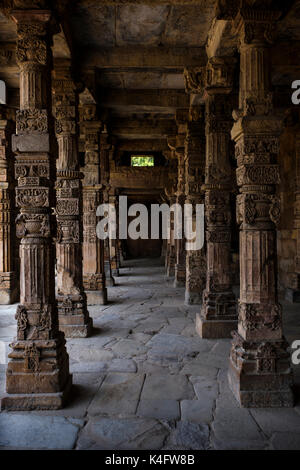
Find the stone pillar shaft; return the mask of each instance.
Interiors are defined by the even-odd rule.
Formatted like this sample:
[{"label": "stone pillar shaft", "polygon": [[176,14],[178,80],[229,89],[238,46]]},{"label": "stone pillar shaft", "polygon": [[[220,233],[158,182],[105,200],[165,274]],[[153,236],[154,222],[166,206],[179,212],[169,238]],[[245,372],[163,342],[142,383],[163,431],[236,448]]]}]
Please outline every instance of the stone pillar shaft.
[{"label": "stone pillar shaft", "polygon": [[[175,224],[174,219],[175,215],[174,211],[170,211],[170,238],[168,241],[168,250],[167,254],[166,271],[166,275],[169,277],[173,277],[175,274],[175,260],[176,262],[175,253],[174,227]],[[176,202],[176,196],[172,196],[169,198],[170,202],[170,209]]]},{"label": "stone pillar shaft", "polygon": [[54,206],[55,157],[51,154],[54,140],[54,134],[51,115],[51,73],[50,69],[51,59],[49,24],[52,14],[48,11],[30,10],[13,12],[13,18],[17,24],[17,59],[21,74],[20,89],[20,109],[17,113],[17,135],[13,137],[13,149],[16,154],[15,173],[18,183],[16,194],[16,202],[21,211],[17,223],[17,233],[22,238],[20,248],[20,304],[17,309],[16,318],[18,323],[17,338],[11,345],[12,351],[9,355],[6,386],[8,395],[2,400],[2,407],[11,410],[54,409],[62,407],[71,383],[64,334],[58,330],[58,314],[55,300],[54,247],[52,240],[53,232],[53,222],[50,208]]},{"label": "stone pillar shaft", "polygon": [[235,27],[240,39],[241,69],[240,94],[240,108],[234,115],[236,121],[233,127],[232,136],[236,144],[237,170],[237,181],[240,191],[237,204],[237,215],[240,226],[240,295],[238,331],[234,336],[230,359],[229,380],[232,390],[243,407],[268,407],[293,406],[293,397],[291,389],[292,381],[289,356],[286,343],[282,333],[282,311],[277,296],[277,267],[276,224],[279,220],[280,212],[280,205],[275,193],[276,186],[279,182],[279,168],[275,162],[279,147],[279,137],[282,125],[281,118],[274,112],[270,87],[269,73],[270,69],[268,46],[276,21],[281,13],[277,11],[254,11],[250,9],[238,14],[235,20]]},{"label": "stone pillar shaft", "polygon": [[119,218],[118,209],[118,203],[117,196],[113,195],[109,195],[109,203],[113,205],[115,209],[117,224],[117,239],[110,239],[109,241],[110,255],[110,260],[112,276],[119,276],[119,258],[118,249],[119,251],[118,244],[118,222]]},{"label": "stone pillar shaft", "polygon": [[1,177],[0,182],[0,272],[0,304],[12,304],[18,300],[19,292],[19,282],[17,278],[17,270],[15,252],[15,239],[16,235],[15,230],[15,221],[16,213],[13,195],[14,189],[13,162],[13,158],[11,150],[11,138],[14,130],[13,123],[9,115],[9,110],[4,106],[0,106],[0,173]]},{"label": "stone pillar shaft", "polygon": [[188,110],[184,108],[182,109],[177,109],[176,114],[176,122],[178,130],[178,135],[176,136],[174,149],[178,162],[178,175],[176,193],[176,203],[181,207],[182,211],[175,212],[175,230],[178,230],[181,226],[181,238],[177,238],[175,233],[175,274],[174,287],[181,287],[185,286],[186,280],[186,256],[184,232],[184,215],[185,193],[185,143],[188,118]]},{"label": "stone pillar shaft", "polygon": [[78,94],[71,73],[70,66],[57,61],[53,75],[53,97],[54,113],[56,120],[56,134],[58,143],[59,157],[57,163],[56,200],[57,234],[57,295],[60,330],[64,332],[67,337],[86,337],[90,335],[92,328],[92,320],[88,315],[86,297],[83,288],[82,267],[82,175],[79,170],[77,133],[78,134],[76,119],[78,115]]},{"label": "stone pillar shaft", "polygon": [[104,244],[103,240],[99,239],[96,232],[97,222],[96,212],[98,207],[103,201],[103,187],[101,183],[100,152],[100,132],[103,124],[97,120],[97,111],[95,105],[84,105],[81,109],[82,113],[85,143],[85,156],[83,199],[84,214],[83,219],[84,240],[83,247],[83,271],[84,287],[86,292],[89,305],[98,304],[106,305],[107,301],[106,279],[104,269]]},{"label": "stone pillar shaft", "polygon": [[[109,136],[106,128],[101,132],[100,143],[100,151],[101,159],[100,157],[101,173],[101,181],[103,185],[104,189],[103,195],[105,203],[109,203],[110,177],[110,153],[114,150],[111,145],[109,141]],[[106,281],[107,286],[115,286],[115,280],[112,274],[111,256],[110,249],[110,242],[108,237],[104,242],[104,266]]]},{"label": "stone pillar shaft", "polygon": [[[201,186],[204,182],[205,158],[205,114],[202,106],[195,106],[190,108],[190,123],[189,121],[185,145],[185,185],[186,203],[193,205],[193,230],[195,230],[195,217],[197,204],[204,204],[204,193]],[[206,251],[205,246],[199,250],[187,250],[186,255],[186,281],[185,302],[188,304],[201,304],[202,300],[203,291],[205,287],[206,275]]]},{"label": "stone pillar shaft", "polygon": [[234,63],[231,59],[213,58],[208,61],[206,72],[205,100],[206,104],[206,159],[205,182],[203,188],[205,192],[205,206],[207,257],[207,267],[206,288],[203,294],[203,303],[200,316],[197,317],[197,331],[202,338],[222,338],[231,336],[231,331],[237,327],[236,301],[232,290],[230,270],[231,262],[231,218],[230,195],[232,188],[232,174],[229,155],[230,149],[230,131],[232,124],[231,116],[233,104],[230,94],[232,90]]},{"label": "stone pillar shaft", "polygon": [[184,233],[184,210],[185,196],[184,192],[185,188],[185,173],[184,148],[181,148],[181,150],[177,152],[178,160],[178,184],[177,189],[176,204],[181,207],[182,211],[181,214],[176,212],[175,213],[175,218],[178,217],[181,219],[176,220],[176,227],[182,226],[182,231],[181,238],[179,239],[175,238],[175,274],[174,287],[182,287],[185,285],[186,277],[186,255]]}]

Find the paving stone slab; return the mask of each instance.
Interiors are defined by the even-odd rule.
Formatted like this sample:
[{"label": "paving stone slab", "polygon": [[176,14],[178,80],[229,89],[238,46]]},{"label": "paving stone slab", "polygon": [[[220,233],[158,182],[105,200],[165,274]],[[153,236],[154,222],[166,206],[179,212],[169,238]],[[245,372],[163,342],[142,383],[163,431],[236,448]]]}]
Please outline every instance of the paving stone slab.
[{"label": "paving stone slab", "polygon": [[120,359],[116,358],[108,362],[86,362],[74,363],[70,364],[70,369],[72,373],[89,372],[97,372],[102,373],[106,372],[135,373],[137,369],[136,363],[130,359]]},{"label": "paving stone slab", "polygon": [[204,424],[198,424],[186,422],[179,422],[174,430],[171,432],[170,437],[166,444],[166,448],[170,449],[176,447],[177,450],[206,450],[209,446],[209,427]]},{"label": "paving stone slab", "polygon": [[144,346],[145,345],[140,342],[132,339],[121,339],[121,340],[114,344],[111,348],[111,349],[115,355],[122,357],[129,358],[140,355],[144,354],[147,352],[148,348]]},{"label": "paving stone slab", "polygon": [[214,399],[206,395],[205,395],[199,399],[195,400],[183,400],[180,402],[181,410],[181,420],[199,424],[204,423],[209,424],[212,420],[213,416],[213,412],[215,401]]},{"label": "paving stone slab", "polygon": [[293,409],[251,409],[251,413],[254,418],[262,430],[265,434],[270,435],[276,432],[287,432],[296,433],[300,431],[300,415]]},{"label": "paving stone slab", "polygon": [[213,437],[211,443],[212,449],[217,450],[265,450],[269,449],[269,441],[263,438],[262,436],[260,440],[240,439],[226,439],[220,440]]},{"label": "paving stone slab", "polygon": [[138,405],[140,394],[144,381],[144,375],[140,374],[109,374],[105,379],[88,409],[88,415],[114,415],[121,416],[134,415]]},{"label": "paving stone slab", "polygon": [[15,447],[25,449],[73,449],[78,435],[79,430],[83,425],[85,421],[78,419],[68,419],[58,416],[41,416],[29,414],[0,413],[0,446],[5,447]]},{"label": "paving stone slab", "polygon": [[226,441],[251,440],[260,441],[262,437],[259,428],[252,417],[250,413],[247,409],[236,407],[237,408],[227,407],[223,400],[217,399],[216,402],[216,409],[214,413],[214,420],[212,424],[212,428],[215,438],[221,441]]},{"label": "paving stone slab", "polygon": [[159,423],[155,420],[149,420],[140,418],[126,419],[102,418],[98,420],[92,419],[82,432],[78,441],[78,449],[125,450],[137,450],[141,449],[153,450],[161,448],[168,434],[168,430],[163,424]]},{"label": "paving stone slab", "polygon": [[290,432],[287,433],[283,432],[275,432],[271,439],[271,445],[274,450],[300,450],[300,433]]},{"label": "paving stone slab", "polygon": [[182,364],[182,369],[181,367],[180,373],[186,375],[205,377],[209,379],[213,379],[216,380],[218,373],[218,369],[215,367],[203,365],[202,361],[201,363],[196,359],[191,359],[193,360],[189,360]]},{"label": "paving stone slab", "polygon": [[137,411],[137,416],[151,418],[167,420],[178,420],[180,417],[180,413],[179,402],[175,400],[166,399],[154,400],[145,400],[141,399]]},{"label": "paving stone slab", "polygon": [[193,389],[186,376],[173,374],[175,375],[168,374],[162,375],[152,374],[148,374],[146,377],[141,397],[142,400],[158,400],[163,397],[167,397],[172,400],[193,399],[195,395]]},{"label": "paving stone slab", "polygon": [[193,385],[197,398],[200,399],[204,397],[205,396],[209,397],[212,399],[216,399],[218,395],[219,391],[219,387],[217,382],[207,374],[207,375],[202,374],[201,376],[190,376],[189,379],[190,381]]},{"label": "paving stone slab", "polygon": [[150,348],[148,356],[152,361],[154,360],[163,362],[167,360],[171,360],[176,361],[188,357],[193,357],[197,356],[200,351],[208,351],[209,347],[207,343],[199,341],[196,339],[187,338],[179,335],[171,334],[159,333],[153,337],[153,339],[147,344]]}]

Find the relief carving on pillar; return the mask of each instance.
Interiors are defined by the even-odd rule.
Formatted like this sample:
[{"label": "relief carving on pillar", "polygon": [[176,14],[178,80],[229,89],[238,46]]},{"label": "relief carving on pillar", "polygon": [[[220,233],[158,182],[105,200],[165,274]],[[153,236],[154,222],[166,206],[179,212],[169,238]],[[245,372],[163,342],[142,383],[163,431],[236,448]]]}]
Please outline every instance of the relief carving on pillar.
[{"label": "relief carving on pillar", "polygon": [[[282,126],[282,119],[273,107],[273,98],[270,80],[269,44],[273,41],[276,23],[280,15],[273,0],[251,3],[247,0],[248,8],[241,9],[234,22],[234,28],[240,43],[240,85],[239,110],[233,113],[235,121],[232,132],[232,137],[235,142],[238,167],[236,173],[240,194],[237,199],[237,221],[241,225],[240,238],[240,298],[238,331],[234,335],[232,344],[229,382],[234,393],[242,405],[248,407],[293,406],[292,379],[289,354],[282,330],[282,309],[278,302],[276,263],[277,258],[276,241],[276,227],[280,219],[280,201],[276,193],[276,186],[280,181],[280,174],[276,159],[279,149],[279,138]],[[258,378],[261,374],[265,375],[263,383]]]}]

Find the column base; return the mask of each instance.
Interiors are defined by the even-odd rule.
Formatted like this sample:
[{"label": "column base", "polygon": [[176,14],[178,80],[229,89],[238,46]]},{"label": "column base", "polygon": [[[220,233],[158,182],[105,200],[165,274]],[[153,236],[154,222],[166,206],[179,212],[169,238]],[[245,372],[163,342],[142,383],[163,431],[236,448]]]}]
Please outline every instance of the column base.
[{"label": "column base", "polygon": [[81,295],[73,296],[64,296],[58,295],[57,298],[58,307],[59,329],[64,332],[66,338],[85,337],[90,336],[93,327],[93,323],[87,310],[87,305],[86,294],[82,293]]},{"label": "column base", "polygon": [[59,327],[60,331],[64,332],[66,338],[82,338],[91,336],[93,329],[93,322],[92,318],[88,317],[88,322],[84,324],[79,324],[82,320],[82,316],[72,315],[74,316],[65,316],[64,321],[66,323],[62,323],[60,316],[59,321]]},{"label": "column base", "polygon": [[87,299],[87,304],[88,306],[97,305],[106,305],[107,303],[107,289],[105,288],[104,290],[98,291],[99,290],[91,291],[85,291]]},{"label": "column base", "polygon": [[269,341],[250,342],[246,341],[235,331],[233,338],[229,365],[228,378],[230,387],[234,395],[241,406],[249,408],[282,407],[294,407],[293,382],[293,376],[290,361],[290,355],[287,350],[289,345],[284,339]]},{"label": "column base", "polygon": [[300,292],[299,290],[295,290],[291,288],[287,288],[285,291],[285,300],[286,300],[292,303],[300,303]]},{"label": "column base", "polygon": [[249,376],[242,376],[230,360],[228,376],[229,385],[234,396],[241,406],[247,408],[271,408],[294,407],[294,396],[292,390],[292,376],[287,376],[283,374],[265,374]]},{"label": "column base", "polygon": [[22,411],[45,410],[56,410],[60,409],[64,407],[70,393],[72,386],[72,375],[70,374],[65,387],[62,392],[54,393],[10,394],[6,394],[1,400],[1,410],[12,411]]},{"label": "column base", "polygon": [[205,319],[203,315],[197,313],[196,320],[196,331],[202,339],[211,339],[232,338],[232,331],[237,330],[238,320],[236,319],[232,319],[224,320],[226,319],[213,320],[209,320]]},{"label": "column base", "polygon": [[201,290],[201,294],[200,292],[189,292],[187,289],[185,292],[185,304],[188,305],[201,305],[202,303],[203,292]]}]

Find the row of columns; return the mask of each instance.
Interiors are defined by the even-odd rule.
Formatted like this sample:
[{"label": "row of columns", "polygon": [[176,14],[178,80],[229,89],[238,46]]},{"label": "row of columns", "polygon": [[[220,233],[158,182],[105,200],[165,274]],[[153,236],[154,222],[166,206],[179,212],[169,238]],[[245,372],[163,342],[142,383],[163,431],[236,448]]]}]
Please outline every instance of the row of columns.
[{"label": "row of columns", "polygon": [[[105,202],[116,202],[108,183],[110,150],[106,131],[102,132],[95,114],[89,113],[84,122],[87,162],[82,176],[79,167],[77,134],[77,88],[72,80],[69,66],[56,67],[53,77],[53,103],[56,126],[52,117],[51,76],[51,38],[55,28],[49,11],[15,11],[12,16],[17,25],[17,59],[20,69],[20,108],[16,116],[17,131],[12,140],[12,147],[16,156],[15,173],[18,183],[16,190],[16,204],[19,211],[17,232],[20,237],[20,302],[16,315],[18,326],[17,340],[13,342],[7,370],[7,395],[1,403],[6,409],[49,409],[63,406],[71,384],[64,334],[87,336],[91,328],[84,289],[94,291],[94,286],[101,288],[105,299],[105,274],[111,277],[107,264],[111,252],[114,257],[114,270],[118,269],[117,246],[112,243],[105,246],[94,237],[95,217],[91,206],[104,198]],[[279,170],[275,160],[278,152],[281,119],[274,113],[269,79],[268,42],[278,15],[272,10],[259,17],[249,9],[238,13],[234,23],[240,42],[240,79],[239,104],[232,124],[231,113],[235,106],[232,94],[234,65],[231,59],[213,58],[193,76],[187,71],[188,82],[194,93],[202,95],[205,101],[205,128],[206,142],[205,177],[197,194],[200,200],[205,200],[206,244],[196,259],[207,264],[201,311],[197,319],[197,330],[202,338],[226,337],[234,330],[228,379],[233,392],[243,406],[289,406],[293,405],[292,378],[287,345],[282,333],[282,316],[276,287],[276,225],[280,210],[275,191],[279,178]],[[195,201],[192,184],[198,184],[199,173],[192,171],[193,145],[200,145],[195,160],[203,167],[203,109],[196,120],[191,108],[189,124],[177,113],[178,134],[173,150],[178,160],[178,185],[170,194],[170,202],[184,203],[186,199]],[[229,158],[230,134],[236,146],[238,196],[237,210],[240,227],[240,296],[238,307],[233,293],[230,273],[231,219],[230,196],[232,189],[232,172]],[[195,254],[185,253],[183,241],[175,240],[173,219],[170,239],[167,245],[167,267],[169,275],[174,272],[176,286],[185,282],[188,300],[193,282],[192,266]],[[54,246],[55,222],[57,226],[57,304],[55,299]],[[100,148],[105,154],[99,163],[99,140],[107,144]],[[98,252],[94,264],[90,264],[90,250]],[[57,141],[59,153],[57,169],[55,163]],[[11,213],[13,206],[5,203],[6,212]],[[56,222],[50,210],[56,206]],[[202,276],[198,286],[200,293],[203,287]],[[82,238],[87,242],[82,254]],[[54,182],[56,180],[56,205]],[[82,218],[82,206],[86,209]]]},{"label": "row of columns", "polygon": [[[232,390],[239,402],[246,407],[277,407],[293,405],[292,374],[288,346],[282,331],[282,308],[278,301],[276,228],[280,215],[280,206],[275,187],[279,182],[279,168],[276,161],[279,150],[279,138],[282,126],[282,118],[274,111],[270,79],[269,47],[276,23],[280,16],[278,11],[254,11],[248,9],[238,12],[234,21],[235,32],[239,39],[240,62],[240,80],[239,99],[237,100],[233,89],[235,62],[232,58],[211,57],[207,66],[185,71],[187,91],[195,95],[200,95],[205,103],[205,127],[206,141],[205,180],[198,194],[203,192],[205,196],[205,213],[206,243],[202,251],[202,259],[206,255],[205,288],[199,285],[197,300],[203,292],[201,310],[197,316],[196,329],[201,338],[221,338],[233,336],[229,365],[229,382]],[[232,212],[230,203],[234,189],[230,159],[231,139],[234,143],[237,164],[236,181],[240,193],[236,199],[237,221],[240,226],[240,295],[238,303],[232,290],[231,260],[231,250]],[[193,302],[189,294],[191,273],[190,254],[187,253],[186,272],[186,301]],[[166,266],[170,267],[172,252],[170,248],[174,230],[171,225],[171,239],[168,244]],[[186,159],[190,159],[189,136],[186,147]],[[186,174],[186,196],[189,201],[188,184],[189,178]],[[201,124],[197,124],[198,137],[201,132]],[[200,269],[201,263],[198,258],[196,271]],[[179,154],[177,163],[181,168],[181,158]],[[179,171],[178,185],[181,176]]]},{"label": "row of columns", "polygon": [[[11,303],[18,298],[17,285],[18,265],[15,261],[16,246],[13,221],[16,217],[16,233],[19,238],[20,302],[16,311],[17,329],[17,339],[11,344],[6,379],[6,394],[1,403],[2,408],[9,410],[54,409],[63,407],[71,388],[72,378],[69,372],[69,360],[65,345],[65,337],[88,337],[92,330],[92,320],[88,314],[87,303],[105,304],[107,300],[104,260],[104,244],[96,235],[96,209],[103,200],[104,187],[108,190],[109,160],[104,158],[105,167],[100,166],[100,147],[103,134],[107,134],[97,115],[96,105],[81,106],[81,130],[84,134],[85,150],[85,165],[81,172],[78,145],[79,99],[80,85],[74,81],[70,61],[62,59],[52,62],[52,36],[56,31],[56,25],[50,11],[42,10],[13,11],[13,19],[17,26],[17,42],[16,55],[20,73],[20,108],[16,113],[16,134],[13,136],[13,121],[7,108],[1,108],[0,185],[0,237],[2,244],[0,248],[1,298],[2,303]],[[12,150],[16,156],[13,170]],[[103,181],[100,175],[103,168]],[[56,235],[56,248],[53,242]]]}]

